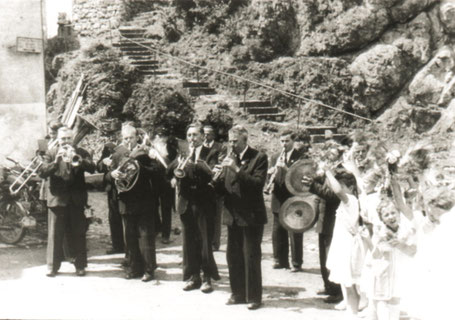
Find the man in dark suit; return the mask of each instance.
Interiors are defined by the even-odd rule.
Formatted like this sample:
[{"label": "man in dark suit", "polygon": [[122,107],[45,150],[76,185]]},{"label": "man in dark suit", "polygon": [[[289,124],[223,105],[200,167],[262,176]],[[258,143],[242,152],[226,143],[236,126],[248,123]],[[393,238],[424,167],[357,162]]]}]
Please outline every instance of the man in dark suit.
[{"label": "man in dark suit", "polygon": [[[159,190],[158,197],[161,215],[161,219],[158,219],[161,233],[161,242],[164,244],[168,244],[171,242],[170,237],[172,225],[172,210],[175,209],[175,191],[171,184],[171,178],[167,175],[163,175],[163,178],[159,185]],[[155,148],[160,154],[163,161],[168,165],[174,161],[177,155],[177,150],[176,141],[169,136],[169,130],[164,127],[158,127],[155,131],[155,135],[153,143]]]},{"label": "man in dark suit", "polygon": [[248,303],[248,309],[253,310],[261,307],[262,299],[261,248],[264,226],[267,222],[266,210],[263,195],[263,189],[267,174],[268,159],[265,154],[252,148],[247,144],[248,132],[243,126],[236,125],[229,132],[229,146],[233,156],[226,158],[218,169],[224,171],[224,178],[217,184],[217,188],[224,194],[224,213],[223,222],[228,225],[227,257],[230,285],[232,294],[227,303],[229,305],[233,304]]},{"label": "man in dark suit", "polygon": [[[187,139],[189,146],[189,154],[185,166],[179,164],[185,163],[182,157],[173,162],[169,168],[170,172],[174,172],[177,167],[185,173],[176,175],[178,190],[177,211],[180,215],[183,229],[183,280],[187,281],[183,289],[187,291],[201,288],[201,292],[208,293],[213,291],[211,280],[220,280],[212,249],[212,242],[214,231],[214,219],[216,202],[214,189],[209,184],[212,177],[212,169],[218,160],[218,150],[203,147],[203,136],[202,126],[198,124],[192,124],[187,129]],[[202,282],[200,274],[202,270],[203,276]]]},{"label": "man in dark suit", "polygon": [[48,224],[48,235],[47,258],[48,271],[47,276],[53,277],[57,274],[64,256],[63,249],[64,236],[67,237],[69,249],[74,256],[74,263],[76,270],[76,275],[84,277],[87,264],[87,254],[86,241],[87,221],[83,211],[87,204],[88,196],[85,183],[84,172],[94,173],[95,165],[92,161],[90,154],[82,148],[72,147],[73,133],[68,127],[60,127],[57,137],[58,141],[57,146],[48,151],[44,157],[44,162],[41,168],[41,177],[50,179],[47,185],[47,198],[49,211]]},{"label": "man in dark suit", "polygon": [[104,146],[101,157],[97,164],[97,169],[99,173],[104,173],[103,182],[107,195],[108,213],[108,218],[111,236],[112,247],[106,251],[107,254],[122,253],[124,252],[124,242],[122,221],[118,205],[118,193],[114,183],[108,181],[106,177],[112,165],[112,157],[115,152],[116,146],[114,143],[110,142]]},{"label": "man in dark suit", "polygon": [[[214,235],[212,243],[213,249],[214,251],[218,251],[220,246],[221,238],[221,226],[222,222],[221,220],[222,216],[223,204],[223,198],[220,194],[216,194],[216,207],[214,219]],[[203,146],[209,149],[213,149],[218,151],[220,157],[224,157],[226,155],[226,151],[222,144],[215,141],[215,133],[214,128],[210,125],[206,125],[203,127],[204,135],[204,141]]]},{"label": "man in dark suit", "polygon": [[[155,224],[158,207],[156,200],[152,195],[157,192],[156,187],[156,181],[159,181],[164,173],[164,167],[156,160],[156,156],[151,151],[148,155],[142,147],[137,145],[138,138],[136,128],[129,125],[122,127],[122,136],[123,144],[121,148],[117,148],[113,156],[113,162],[111,171],[105,176],[109,183],[117,181],[117,185],[119,204],[119,210],[122,218],[125,241],[126,256],[127,262],[126,275],[126,279],[131,279],[141,277],[143,282],[151,281],[154,277],[154,272],[157,266],[156,261],[155,236]],[[121,187],[121,183],[128,180],[122,168],[125,161],[134,162],[139,166],[139,170],[136,183]]]},{"label": "man in dark suit", "polygon": [[[317,293],[330,296],[324,300],[328,303],[335,303],[342,300],[341,288],[339,284],[334,283],[329,280],[329,271],[326,266],[327,255],[332,239],[335,222],[336,211],[340,203],[339,199],[331,189],[323,176],[309,177],[304,175],[302,182],[310,186],[309,191],[324,200],[324,210],[320,210],[316,227],[316,230],[319,235],[319,249],[320,269],[324,284],[324,290]],[[332,163],[336,161],[340,156],[339,151],[335,148],[333,148],[333,152],[329,152],[326,160]],[[339,176],[343,169],[338,167],[334,177]]]},{"label": "man in dark suit", "polygon": [[294,148],[294,142],[297,135],[290,130],[286,130],[280,134],[280,142],[282,151],[272,156],[271,161],[271,168],[268,173],[274,176],[273,189],[272,193],[271,206],[274,219],[272,237],[274,261],[273,269],[285,268],[289,268],[289,262],[288,258],[289,252],[289,239],[290,237],[292,264],[291,272],[300,272],[303,261],[303,233],[288,232],[282,225],[279,218],[279,214],[281,207],[286,200],[292,196],[285,184],[285,178],[287,170],[291,165],[303,157],[302,152]]}]

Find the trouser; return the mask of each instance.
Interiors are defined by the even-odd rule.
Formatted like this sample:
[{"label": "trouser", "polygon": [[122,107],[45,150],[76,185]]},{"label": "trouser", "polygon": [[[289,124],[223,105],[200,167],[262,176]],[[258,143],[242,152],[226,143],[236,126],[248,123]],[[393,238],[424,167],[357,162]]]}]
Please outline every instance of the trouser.
[{"label": "trouser", "polygon": [[289,254],[289,240],[290,238],[292,264],[294,267],[299,268],[303,265],[303,233],[298,233],[288,232],[281,224],[278,213],[274,213],[272,237],[273,251],[274,261],[280,264],[280,266],[287,268],[289,267],[289,262],[288,258]]},{"label": "trouser", "polygon": [[220,278],[215,260],[213,254],[212,246],[213,232],[213,216],[204,212],[199,211],[194,205],[188,205],[188,207],[184,214],[181,215],[183,234],[183,280],[186,281],[193,277],[199,277],[202,270],[204,277],[208,277],[218,281]]},{"label": "trouser", "polygon": [[70,205],[58,207],[50,207],[48,214],[48,233],[47,256],[47,263],[49,270],[58,271],[64,258],[64,240],[66,236],[69,251],[73,258],[76,269],[81,269],[87,267],[87,254],[86,241],[87,221],[84,214],[84,207],[71,204]]},{"label": "trouser", "polygon": [[127,273],[140,274],[146,273],[153,275],[157,265],[156,260],[155,235],[154,230],[155,215],[151,213],[145,214],[122,215],[123,226],[124,228],[126,256],[127,262]]},{"label": "trouser", "polygon": [[111,236],[112,246],[115,251],[124,251],[124,241],[122,219],[119,210],[118,203],[118,199],[115,193],[112,193],[116,191],[108,192],[108,218]]},{"label": "trouser", "polygon": [[369,315],[371,320],[400,320],[400,298],[393,298],[385,301],[381,300],[370,300],[371,304],[370,315]]},{"label": "trouser", "polygon": [[319,241],[319,254],[320,266],[321,274],[323,279],[325,291],[327,291],[330,295],[334,295],[341,294],[341,288],[339,284],[334,283],[329,280],[329,272],[326,266],[328,250],[329,250],[332,238],[332,235],[322,234],[324,233],[319,233],[318,239]]},{"label": "trouser", "polygon": [[217,195],[216,198],[216,207],[214,219],[214,235],[212,243],[214,248],[219,249],[221,242],[222,219],[222,215],[224,204],[224,198],[221,196]]},{"label": "trouser", "polygon": [[169,239],[170,235],[172,226],[172,210],[174,206],[175,195],[174,194],[174,189],[166,187],[159,196],[160,210],[161,213],[160,230],[163,238]]},{"label": "trouser", "polygon": [[264,227],[263,225],[240,227],[234,223],[228,227],[227,254],[227,259],[229,274],[229,278],[232,294],[237,301],[245,300],[250,303],[255,302],[260,303],[262,300],[262,295],[261,250],[261,245]]}]

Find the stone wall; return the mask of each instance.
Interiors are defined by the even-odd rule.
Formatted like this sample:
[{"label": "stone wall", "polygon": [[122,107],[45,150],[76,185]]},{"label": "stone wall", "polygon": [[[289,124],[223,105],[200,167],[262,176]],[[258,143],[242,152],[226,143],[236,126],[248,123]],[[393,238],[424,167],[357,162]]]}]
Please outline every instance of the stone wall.
[{"label": "stone wall", "polygon": [[155,0],[73,0],[73,8],[72,16],[75,29],[81,37],[100,37],[111,38],[112,36],[111,30],[116,29],[126,21],[130,19],[135,15],[141,12],[152,10]]}]

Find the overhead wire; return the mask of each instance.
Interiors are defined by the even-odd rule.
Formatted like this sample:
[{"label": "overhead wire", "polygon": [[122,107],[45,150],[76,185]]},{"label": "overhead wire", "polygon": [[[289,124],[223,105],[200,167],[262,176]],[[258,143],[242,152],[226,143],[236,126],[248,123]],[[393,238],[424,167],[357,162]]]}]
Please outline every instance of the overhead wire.
[{"label": "overhead wire", "polygon": [[333,107],[322,102],[314,99],[304,97],[263,83],[226,72],[199,65],[178,57],[172,55],[164,52],[160,50],[133,40],[124,36],[120,34],[120,37],[137,45],[169,58],[180,62],[193,67],[215,73],[221,74],[241,81],[246,82],[265,88],[278,92],[284,95],[319,105],[337,112],[343,113],[363,120],[373,122],[374,120],[361,116],[351,112]]}]

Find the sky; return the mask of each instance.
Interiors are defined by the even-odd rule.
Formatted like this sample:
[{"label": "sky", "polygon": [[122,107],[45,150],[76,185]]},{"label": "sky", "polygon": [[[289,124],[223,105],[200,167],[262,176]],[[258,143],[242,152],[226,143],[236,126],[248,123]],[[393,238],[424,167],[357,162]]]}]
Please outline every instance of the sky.
[{"label": "sky", "polygon": [[57,33],[58,25],[57,26],[58,12],[66,12],[69,19],[71,19],[71,10],[72,0],[45,0],[46,9],[47,31],[48,38],[54,37]]}]

